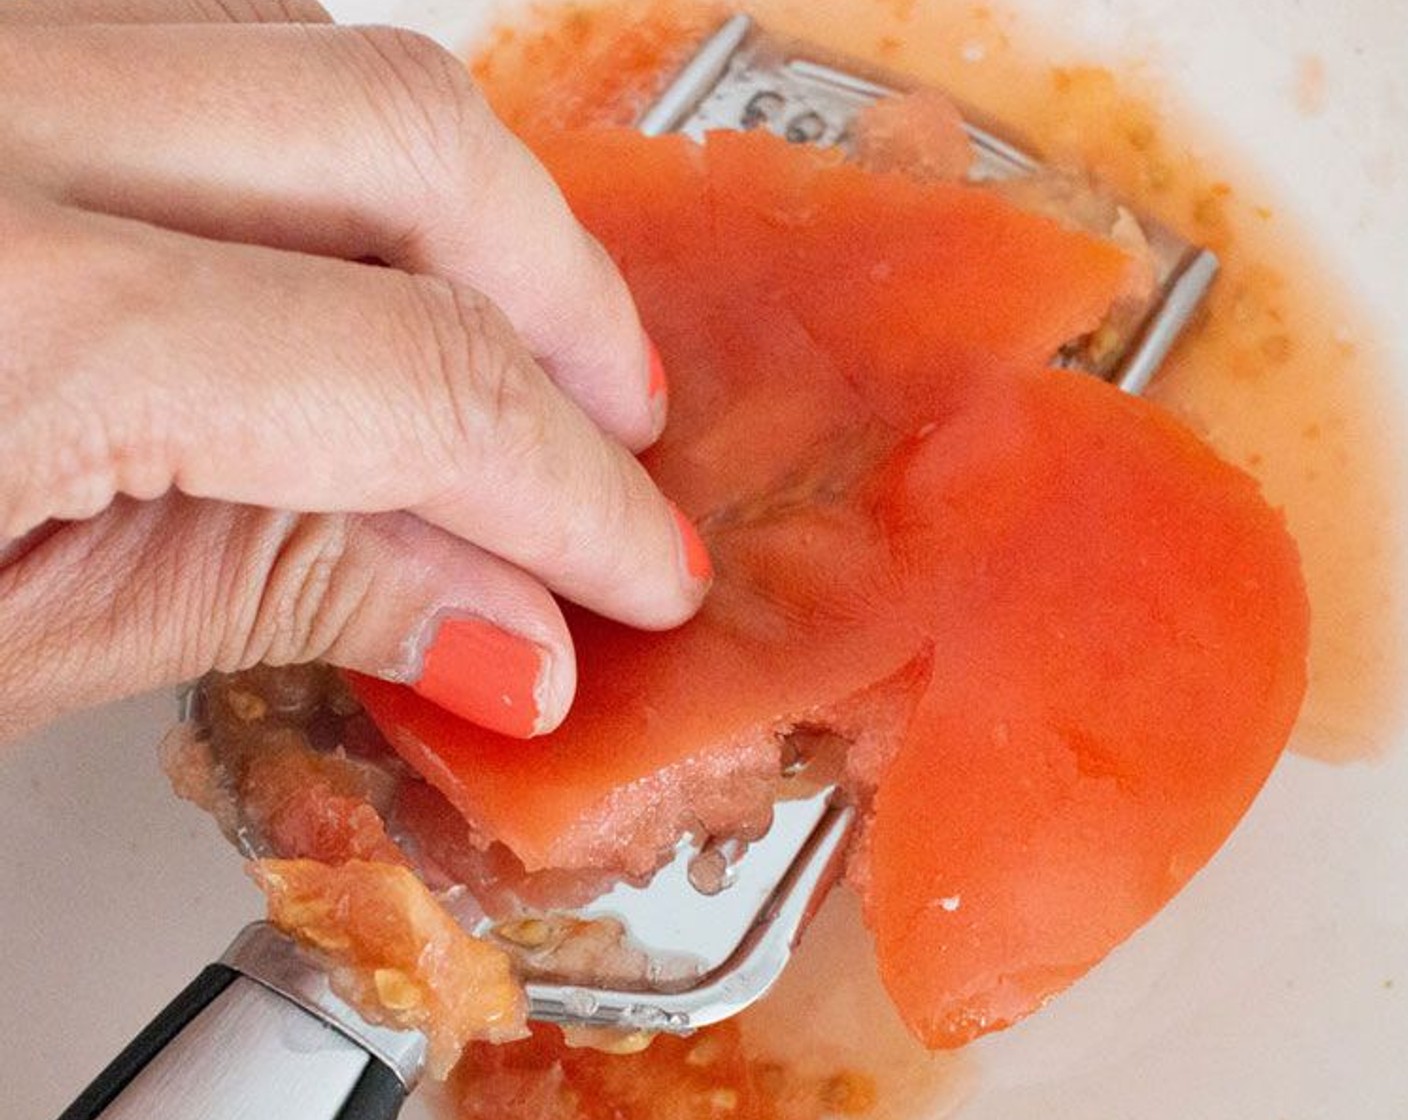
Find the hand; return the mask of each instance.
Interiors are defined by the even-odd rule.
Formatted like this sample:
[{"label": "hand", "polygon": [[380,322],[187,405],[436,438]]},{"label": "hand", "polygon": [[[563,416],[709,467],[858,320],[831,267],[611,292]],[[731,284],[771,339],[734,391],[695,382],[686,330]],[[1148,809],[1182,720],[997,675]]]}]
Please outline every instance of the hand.
[{"label": "hand", "polygon": [[[546,173],[491,115],[459,61],[424,38],[396,30],[332,27],[316,5],[242,0],[14,0],[0,9],[0,702],[0,739],[65,710],[215,669],[321,658],[414,686],[459,714],[515,736],[545,732],[561,721],[576,687],[572,644],[553,592],[637,627],[669,628],[694,613],[710,579],[702,544],[629,453],[649,445],[664,423],[664,379],[615,266],[575,221]],[[228,23],[231,10],[300,22]]]}]

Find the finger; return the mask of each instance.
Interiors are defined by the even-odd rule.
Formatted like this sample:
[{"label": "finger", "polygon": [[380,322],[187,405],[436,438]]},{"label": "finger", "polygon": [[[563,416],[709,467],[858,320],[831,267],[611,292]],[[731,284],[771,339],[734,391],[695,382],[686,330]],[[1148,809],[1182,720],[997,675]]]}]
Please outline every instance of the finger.
[{"label": "finger", "polygon": [[0,741],[67,711],[206,672],[321,659],[413,686],[459,715],[518,738],[556,727],[571,701],[576,678],[570,637],[554,600],[543,587],[511,566],[405,513],[374,516],[298,515],[172,496],[152,503],[121,499],[99,517],[61,528],[0,571],[0,690]]},{"label": "finger", "polygon": [[350,259],[376,258],[408,271],[435,275],[482,290],[502,309],[555,381],[602,427],[637,451],[653,441],[664,422],[664,381],[621,275],[596,241],[574,219],[556,186],[528,150],[499,124],[458,60],[424,37],[388,28],[162,27],[18,28],[0,34],[0,164],[21,169],[54,198],[214,238],[245,241]]},{"label": "finger", "polygon": [[56,26],[89,24],[220,23],[328,23],[332,19],[316,0],[11,0],[0,7],[0,25]]},{"label": "finger", "polygon": [[19,536],[45,520],[92,517],[120,494],[155,499],[173,486],[190,495],[312,512],[410,510],[530,572],[555,591],[601,613],[644,627],[672,626],[693,613],[708,583],[707,561],[693,531],[657,490],[639,463],[549,382],[493,306],[471,291],[395,271],[256,247],[204,241],[122,219],[59,208],[44,201],[0,199],[0,336],[7,338],[0,375],[0,538]]}]

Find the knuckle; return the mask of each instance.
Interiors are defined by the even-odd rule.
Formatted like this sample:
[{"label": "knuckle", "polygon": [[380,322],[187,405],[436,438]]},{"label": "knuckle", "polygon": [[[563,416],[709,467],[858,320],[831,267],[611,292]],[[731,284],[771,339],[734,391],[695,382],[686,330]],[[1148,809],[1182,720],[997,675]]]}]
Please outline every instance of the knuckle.
[{"label": "knuckle", "polygon": [[531,361],[502,313],[484,296],[461,287],[440,282],[428,282],[421,286],[429,328],[424,333],[429,354],[422,364],[440,406],[437,410],[443,458],[458,466],[458,475],[483,478],[511,477],[540,455],[552,429],[546,378]]},{"label": "knuckle", "polygon": [[435,193],[462,188],[465,170],[492,125],[492,114],[463,62],[426,35],[404,29],[391,27],[370,27],[351,30],[365,50],[368,61],[368,93],[395,143],[425,187]]},{"label": "knuckle", "polygon": [[357,518],[349,515],[297,515],[269,513],[253,526],[248,548],[240,550],[226,583],[238,597],[249,585],[260,589],[243,610],[234,611],[236,622],[217,660],[216,668],[237,669],[261,662],[277,665],[322,658],[356,618],[370,590],[370,570],[356,560],[349,546]]}]

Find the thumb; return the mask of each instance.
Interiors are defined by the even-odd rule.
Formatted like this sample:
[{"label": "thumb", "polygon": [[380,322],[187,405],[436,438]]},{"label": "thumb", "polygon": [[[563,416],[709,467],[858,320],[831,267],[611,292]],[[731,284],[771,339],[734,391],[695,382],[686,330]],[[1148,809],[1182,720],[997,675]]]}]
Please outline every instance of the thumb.
[{"label": "thumb", "polygon": [[262,661],[277,664],[323,659],[376,676],[410,684],[428,698],[476,723],[521,738],[555,728],[572,700],[576,679],[570,635],[554,599],[535,579],[510,564],[408,514],[300,515],[172,495],[150,503],[121,498],[96,518],[58,526],[0,554],[0,659],[0,740],[16,736],[64,712],[217,670],[236,670]]}]

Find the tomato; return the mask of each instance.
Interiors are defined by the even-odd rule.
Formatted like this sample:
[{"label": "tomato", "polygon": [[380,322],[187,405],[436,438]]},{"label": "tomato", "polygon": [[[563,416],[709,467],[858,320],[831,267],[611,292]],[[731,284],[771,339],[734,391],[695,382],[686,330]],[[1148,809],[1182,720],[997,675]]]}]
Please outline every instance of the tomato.
[{"label": "tomato", "polygon": [[782,738],[796,726],[829,728],[865,743],[879,777],[864,859],[856,865],[886,984],[912,1029],[931,1046],[955,1045],[1033,1010],[1146,920],[1219,845],[1265,778],[1289,731],[1303,691],[1307,612],[1293,543],[1250,481],[1155,408],[1083,375],[1045,368],[1060,345],[1095,328],[1112,304],[1143,281],[1138,266],[1111,244],[1022,211],[980,188],[873,173],[763,135],[714,134],[706,144],[597,131],[542,140],[538,147],[577,211],[622,265],[671,376],[671,425],[644,462],[702,530],[718,579],[700,616],[672,633],[644,634],[574,611],[581,684],[574,711],[558,733],[525,744],[468,726],[398,686],[360,679],[356,690],[391,743],[488,839],[503,841],[528,868],[648,868],[683,826],[726,831],[769,798]]}]

